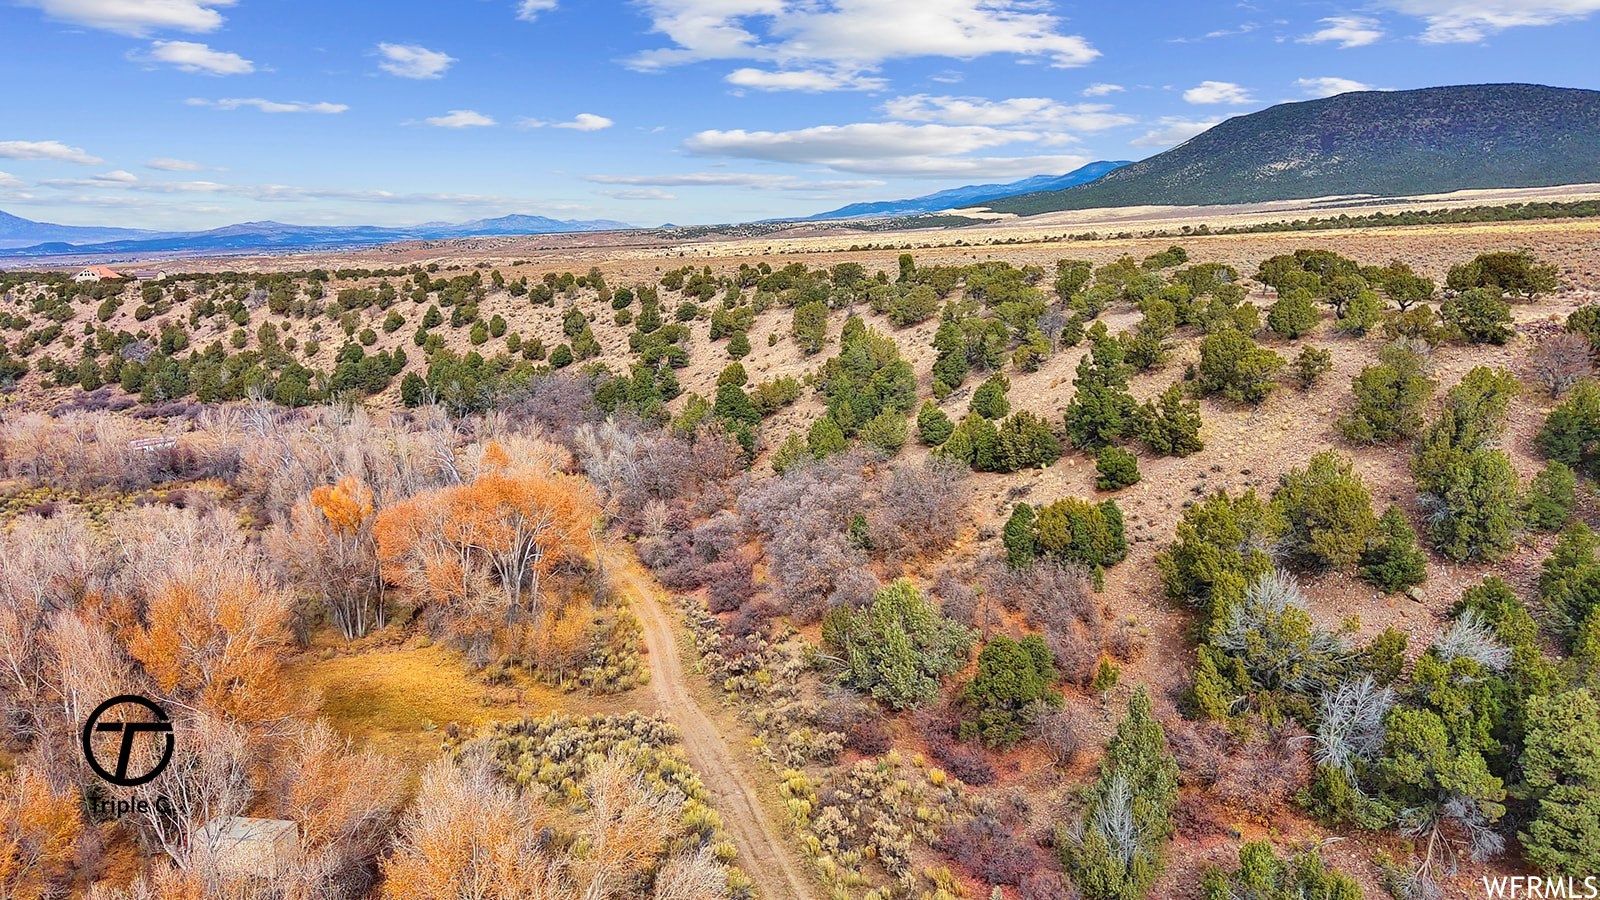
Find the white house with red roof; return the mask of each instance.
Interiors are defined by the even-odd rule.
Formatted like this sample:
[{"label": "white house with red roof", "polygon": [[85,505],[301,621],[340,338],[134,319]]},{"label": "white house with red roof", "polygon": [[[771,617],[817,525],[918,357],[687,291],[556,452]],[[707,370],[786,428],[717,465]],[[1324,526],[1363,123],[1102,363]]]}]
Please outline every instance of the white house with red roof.
[{"label": "white house with red roof", "polygon": [[84,268],[75,275],[73,280],[78,283],[98,282],[110,280],[121,280],[125,277],[109,267],[96,265]]}]

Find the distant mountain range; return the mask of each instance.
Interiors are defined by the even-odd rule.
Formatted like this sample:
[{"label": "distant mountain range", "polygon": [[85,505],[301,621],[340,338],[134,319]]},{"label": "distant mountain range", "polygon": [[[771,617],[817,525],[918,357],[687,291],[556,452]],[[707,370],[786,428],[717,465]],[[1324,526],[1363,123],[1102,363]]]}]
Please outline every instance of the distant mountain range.
[{"label": "distant mountain range", "polygon": [[373,245],[412,240],[433,240],[485,236],[591,232],[630,229],[630,224],[607,220],[558,220],[540,216],[512,215],[463,223],[432,222],[410,227],[352,226],[297,226],[268,221],[237,224],[200,232],[156,232],[127,229],[78,227],[34,222],[0,212],[0,253],[12,257],[36,257],[101,255],[113,256],[301,250]]},{"label": "distant mountain range", "polygon": [[938,212],[959,207],[969,207],[1023,194],[1059,190],[1091,182],[1129,163],[1125,161],[1103,161],[1089,164],[1065,175],[1040,175],[1005,184],[970,185],[909,199],[858,203],[808,217],[800,221],[822,221],[843,219],[916,215]]},{"label": "distant mountain range", "polygon": [[1518,84],[1495,84],[1349,93],[1325,99],[1284,104],[1226,121],[1169,151],[1118,169],[1087,185],[1015,196],[984,205],[995,211],[1028,215],[1053,211],[1148,205],[1190,206],[1246,203],[1347,195],[1403,196],[1471,189],[1534,187],[1600,182],[1600,92]]}]

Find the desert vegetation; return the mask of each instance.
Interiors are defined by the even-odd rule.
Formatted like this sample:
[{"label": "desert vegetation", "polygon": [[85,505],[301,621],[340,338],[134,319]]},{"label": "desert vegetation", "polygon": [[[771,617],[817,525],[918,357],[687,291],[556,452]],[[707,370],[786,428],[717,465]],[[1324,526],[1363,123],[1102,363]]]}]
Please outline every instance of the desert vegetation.
[{"label": "desert vegetation", "polygon": [[[1557,875],[1592,869],[1600,580],[1591,493],[1600,453],[1600,385],[1591,369],[1600,314],[1537,254],[1496,250],[1439,261],[1347,256],[1331,245],[1258,255],[1247,266],[1209,258],[1210,241],[1052,259],[882,255],[881,266],[765,259],[546,273],[524,265],[178,275],[137,286],[78,285],[56,274],[4,274],[0,364],[10,393],[0,430],[0,712],[7,720],[0,802],[8,812],[0,879],[8,896],[213,896],[244,889],[206,826],[244,816],[296,823],[293,860],[250,883],[266,897],[755,897],[768,874],[733,817],[767,816],[762,803],[729,808],[672,709],[645,696],[663,661],[643,655],[640,608],[660,585],[695,645],[689,679],[728,707],[715,719],[820,897],[1039,900],[1262,896],[1442,896],[1493,867]],[[483,698],[472,714],[419,726],[421,752],[391,754],[340,704],[300,687],[352,661],[427,649]],[[124,790],[99,783],[74,745],[78,724],[101,699],[130,692],[156,698],[175,718],[175,762],[156,782]],[[182,801],[161,813],[97,816],[100,797]]]}]

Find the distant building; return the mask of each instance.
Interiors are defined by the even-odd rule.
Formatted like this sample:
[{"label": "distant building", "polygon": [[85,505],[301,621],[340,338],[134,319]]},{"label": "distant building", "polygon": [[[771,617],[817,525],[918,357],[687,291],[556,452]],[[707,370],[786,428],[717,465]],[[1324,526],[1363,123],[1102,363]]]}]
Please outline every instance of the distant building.
[{"label": "distant building", "polygon": [[167,271],[156,269],[140,269],[131,273],[132,277],[138,281],[151,281],[160,280],[168,277]]},{"label": "distant building", "polygon": [[78,283],[100,282],[110,280],[122,280],[125,276],[105,266],[91,266],[83,269],[74,276],[74,281]]},{"label": "distant building", "polygon": [[280,874],[295,864],[299,846],[298,826],[294,821],[233,817],[220,817],[209,822],[194,835],[192,850],[209,857],[219,874],[226,876],[271,878]]}]

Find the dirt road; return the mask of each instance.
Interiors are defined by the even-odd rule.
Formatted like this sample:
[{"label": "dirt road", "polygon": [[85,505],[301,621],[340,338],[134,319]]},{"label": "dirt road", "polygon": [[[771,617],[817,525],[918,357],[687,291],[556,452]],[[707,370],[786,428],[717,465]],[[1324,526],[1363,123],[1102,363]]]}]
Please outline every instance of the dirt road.
[{"label": "dirt road", "polygon": [[752,878],[763,900],[807,900],[819,896],[818,889],[784,842],[781,827],[771,820],[760,800],[749,768],[736,759],[728,746],[728,737],[702,709],[690,693],[677,636],[676,619],[658,585],[626,550],[607,553],[608,574],[633,596],[634,610],[641,623],[651,665],[651,686],[661,714],[678,727],[688,759],[705,782],[738,850],[740,867]]}]

